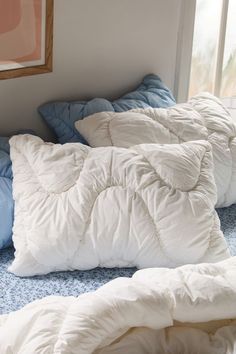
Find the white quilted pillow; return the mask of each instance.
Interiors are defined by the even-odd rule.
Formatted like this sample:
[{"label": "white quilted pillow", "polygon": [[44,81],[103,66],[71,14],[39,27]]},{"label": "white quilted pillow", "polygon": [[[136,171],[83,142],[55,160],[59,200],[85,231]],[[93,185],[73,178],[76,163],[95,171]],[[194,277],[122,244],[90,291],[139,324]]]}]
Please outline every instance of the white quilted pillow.
[{"label": "white quilted pillow", "polygon": [[13,137],[10,141],[14,176],[13,185],[13,193],[15,201],[15,221],[13,231],[14,245],[16,249],[15,258],[9,270],[19,276],[28,276],[62,270],[89,269],[96,267],[130,267],[135,266],[139,268],[164,266],[174,267],[185,263],[214,262],[222,260],[230,256],[223,236],[219,226],[219,220],[215,211],[216,193],[212,170],[211,146],[206,142],[195,142],[178,145],[140,145],[131,149],[117,148],[91,148],[77,143],[61,145],[44,143],[40,138],[27,135]]},{"label": "white quilted pillow", "polygon": [[133,145],[145,143],[160,143],[175,144],[189,141],[200,140],[208,140],[211,144],[213,153],[214,167],[214,175],[217,187],[217,207],[221,207],[228,206],[236,202],[236,126],[230,114],[222,104],[220,100],[208,93],[203,93],[192,98],[188,103],[180,104],[170,108],[164,109],[158,109],[152,108],[135,110],[121,113],[107,112],[98,113],[84,119],[76,122],[75,126],[92,147],[105,146],[129,147]]}]

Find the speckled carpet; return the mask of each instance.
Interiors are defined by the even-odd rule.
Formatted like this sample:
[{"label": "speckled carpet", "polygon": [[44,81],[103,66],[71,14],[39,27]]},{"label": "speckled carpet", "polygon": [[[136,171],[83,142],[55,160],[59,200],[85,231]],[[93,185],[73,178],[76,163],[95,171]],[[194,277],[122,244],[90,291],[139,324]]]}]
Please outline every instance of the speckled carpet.
[{"label": "speckled carpet", "polygon": [[232,206],[227,208],[217,210],[219,217],[221,221],[221,228],[224,234],[230,249],[231,253],[232,256],[236,256],[236,204]]},{"label": "speckled carpet", "polygon": [[[13,249],[8,249],[0,252],[0,314],[7,313],[18,309],[22,307],[26,304],[40,298],[50,295],[77,296],[83,293],[96,289],[107,282],[115,278],[123,276],[130,277],[135,271],[135,269],[96,269],[88,271],[84,271],[64,272],[54,273],[44,276],[37,276],[33,278],[17,278],[6,270],[12,261],[13,257]],[[229,245],[232,255],[236,255],[236,205],[225,209],[217,209],[221,221],[222,229]]]}]

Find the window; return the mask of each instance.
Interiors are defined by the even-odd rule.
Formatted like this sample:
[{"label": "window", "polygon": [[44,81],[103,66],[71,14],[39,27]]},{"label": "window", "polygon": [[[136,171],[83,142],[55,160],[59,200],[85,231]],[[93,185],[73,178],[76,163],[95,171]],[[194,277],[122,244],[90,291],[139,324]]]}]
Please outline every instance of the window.
[{"label": "window", "polygon": [[190,97],[201,91],[208,91],[216,95],[226,99],[227,104],[234,108],[236,100],[236,0],[197,0],[196,5],[194,33],[189,92]]}]

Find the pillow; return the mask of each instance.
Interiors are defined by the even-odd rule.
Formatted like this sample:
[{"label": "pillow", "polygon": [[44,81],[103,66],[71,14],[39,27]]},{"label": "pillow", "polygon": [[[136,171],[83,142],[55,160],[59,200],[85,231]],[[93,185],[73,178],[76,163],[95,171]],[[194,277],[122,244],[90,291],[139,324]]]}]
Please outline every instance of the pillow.
[{"label": "pillow", "polygon": [[[7,137],[0,137],[0,249],[2,249],[12,245],[12,227],[13,223],[14,203],[12,195],[12,165],[10,157],[10,153],[9,138]],[[32,130],[22,130],[17,133],[21,133],[28,132],[26,133],[36,134]]]},{"label": "pillow", "polygon": [[13,231],[13,239],[16,250],[15,259],[9,270],[19,276],[29,276],[57,271],[74,270],[83,270],[99,267],[175,267],[185,263],[217,262],[230,256],[227,246],[220,228],[219,220],[214,208],[216,200],[216,191],[212,171],[212,158],[210,145],[206,142],[193,142],[180,145],[140,145],[131,149],[115,148],[92,148],[78,143],[61,145],[45,143],[39,138],[27,135],[13,137],[10,141],[14,175],[13,184],[13,193],[15,201],[15,219]]},{"label": "pillow", "polygon": [[220,100],[208,93],[202,93],[192,98],[188,103],[180,104],[170,108],[164,109],[140,109],[122,113],[108,112],[98,113],[86,118],[82,121],[78,121],[74,124],[78,130],[84,137],[92,147],[112,145],[122,147],[129,147],[133,145],[144,143],[179,143],[196,140],[208,140],[211,144],[213,150],[214,166],[214,174],[216,182],[218,198],[217,207],[226,207],[236,202],[236,126],[229,112],[223,105]]},{"label": "pillow", "polygon": [[12,195],[12,177],[11,162],[9,154],[9,149],[8,138],[4,137],[0,137],[0,249],[10,246],[12,242],[12,235],[13,213],[14,205]]},{"label": "pillow", "polygon": [[125,111],[135,108],[160,107],[167,107],[175,104],[175,100],[170,90],[166,87],[158,76],[154,75],[147,75],[139,87],[135,91],[131,92],[112,102],[102,98],[95,98],[90,101],[60,102],[53,102],[45,104],[39,107],[39,112],[46,122],[56,135],[60,143],[73,142],[79,142],[87,144],[85,140],[74,127],[74,122],[96,112],[109,111],[114,111],[118,112]]}]

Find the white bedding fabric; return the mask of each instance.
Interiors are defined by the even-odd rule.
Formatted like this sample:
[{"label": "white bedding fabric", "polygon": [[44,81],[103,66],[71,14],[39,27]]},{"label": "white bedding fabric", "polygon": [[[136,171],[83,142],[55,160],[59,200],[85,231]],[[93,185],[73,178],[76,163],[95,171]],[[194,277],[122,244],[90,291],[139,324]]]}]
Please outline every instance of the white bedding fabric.
[{"label": "white bedding fabric", "polygon": [[131,111],[119,113],[111,112],[104,112],[95,114],[82,120],[77,121],[75,125],[79,132],[83,135],[90,145],[94,147],[103,146],[110,146],[129,147],[133,145],[145,143],[175,144],[195,140],[208,140],[211,144],[213,150],[214,166],[214,174],[217,187],[218,196],[217,207],[226,207],[236,202],[236,126],[229,112],[223,105],[220,100],[208,93],[203,93],[194,97],[187,103],[183,104],[179,104],[173,107],[165,109],[139,109]]},{"label": "white bedding fabric", "polygon": [[174,269],[150,269],[138,271],[132,278],[119,278],[108,283],[93,293],[88,293],[78,297],[48,297],[30,304],[18,311],[7,315],[0,316],[0,354],[91,354],[147,354],[236,354],[236,256],[220,263],[214,264],[189,265]]},{"label": "white bedding fabric", "polygon": [[15,202],[15,218],[13,230],[13,240],[16,251],[15,258],[9,270],[19,276],[29,276],[62,270],[89,269],[97,267],[127,267],[136,266],[140,268],[164,266],[173,267],[189,263],[216,262],[225,259],[230,255],[219,225],[219,220],[214,208],[216,200],[216,190],[213,176],[211,148],[209,143],[201,141],[174,145],[141,145],[128,149],[110,147],[93,149],[79,143],[60,145],[44,143],[40,138],[28,135],[14,136],[10,141],[14,177],[13,184],[13,195]]}]

